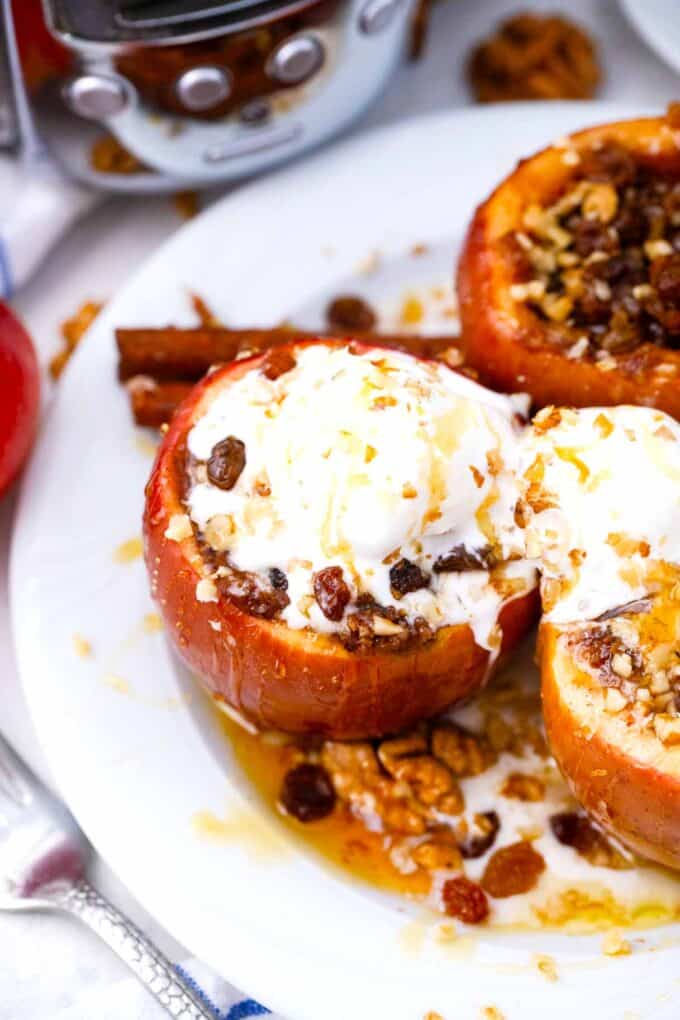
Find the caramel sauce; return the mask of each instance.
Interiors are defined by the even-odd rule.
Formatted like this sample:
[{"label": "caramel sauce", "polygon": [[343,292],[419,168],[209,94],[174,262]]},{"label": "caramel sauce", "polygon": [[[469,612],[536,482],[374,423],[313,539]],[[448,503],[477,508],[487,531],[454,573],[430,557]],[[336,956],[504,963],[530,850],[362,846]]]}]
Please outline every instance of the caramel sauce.
[{"label": "caramel sauce", "polygon": [[225,733],[238,763],[270,810],[278,816],[288,832],[322,857],[324,861],[379,889],[409,896],[426,896],[430,888],[430,876],[422,871],[407,875],[400,873],[390,860],[384,849],[384,834],[370,832],[340,804],[328,818],[304,824],[282,812],[278,805],[278,796],[284,776],[290,767],[285,745],[269,743],[256,734],[251,734],[231,719],[220,714],[219,722]]},{"label": "caramel sauce", "polygon": [[[233,751],[235,759],[269,811],[272,823],[276,816],[280,824],[274,846],[284,848],[290,835],[301,850],[310,850],[327,865],[380,890],[420,902],[424,911],[406,924],[399,937],[405,952],[416,956],[428,940],[446,943],[454,956],[472,952],[474,942],[463,929],[463,936],[429,901],[433,879],[423,867],[404,875],[391,860],[388,839],[383,833],[369,831],[340,800],[329,817],[305,825],[285,814],[277,803],[284,776],[291,767],[293,741],[280,734],[260,734],[247,731],[235,721],[220,712],[219,723]],[[641,881],[635,894],[621,897],[617,891],[617,876],[631,873],[593,868],[592,879],[587,876],[576,881],[552,872],[549,856],[548,867],[540,892],[514,897],[522,908],[518,919],[495,915],[495,908],[487,925],[497,931],[559,930],[571,933],[589,933],[611,929],[647,929],[680,920],[680,883],[671,871],[639,861],[634,866]],[[523,744],[541,755],[545,754],[540,729],[539,695],[535,686],[499,679],[481,694],[476,702],[484,717],[510,711]],[[259,840],[266,831],[271,846],[278,827],[251,810],[243,817],[219,819],[204,812],[194,817],[195,829],[209,839],[239,841],[259,852],[253,841],[253,817]],[[559,793],[564,785],[550,759],[544,759],[545,786]]]},{"label": "caramel sauce", "polygon": [[116,563],[123,564],[129,563],[141,558],[143,552],[142,537],[134,537],[120,544],[114,551],[113,558]]}]

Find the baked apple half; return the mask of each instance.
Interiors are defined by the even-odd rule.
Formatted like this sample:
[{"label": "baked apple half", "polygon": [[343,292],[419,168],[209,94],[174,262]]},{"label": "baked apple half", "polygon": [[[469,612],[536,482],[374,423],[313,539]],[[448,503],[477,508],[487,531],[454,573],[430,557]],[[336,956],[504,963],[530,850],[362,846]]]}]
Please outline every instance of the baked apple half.
[{"label": "baked apple half", "polygon": [[674,868],[680,867],[680,592],[677,599],[664,594],[621,608],[605,620],[563,626],[546,623],[542,624],[540,656],[543,709],[547,736],[554,755],[578,800],[594,819],[638,854]]},{"label": "baked apple half", "polygon": [[542,571],[542,594],[545,613],[539,633],[541,679],[546,733],[555,758],[583,807],[602,825],[638,853],[670,866],[680,867],[680,528],[680,426],[668,416],[652,409],[627,407],[576,410],[548,408],[538,414],[525,444],[523,472],[524,492],[517,511],[525,526],[527,550]]},{"label": "baked apple half", "polygon": [[528,391],[537,407],[555,404],[582,406],[637,404],[656,407],[680,420],[680,108],[676,103],[667,116],[614,123],[583,130],[524,161],[475,212],[459,264],[458,278],[463,350],[483,383],[507,392]]},{"label": "baked apple half", "polygon": [[144,522],[146,559],[153,592],[179,655],[218,702],[261,727],[347,738],[374,737],[401,730],[474,692],[483,684],[500,652],[515,645],[535,620],[535,569],[522,559],[523,536],[516,523],[518,441],[523,424],[516,400],[489,392],[441,364],[354,342],[321,340],[294,344],[227,365],[207,376],[181,405],[162,443],[148,486]]}]

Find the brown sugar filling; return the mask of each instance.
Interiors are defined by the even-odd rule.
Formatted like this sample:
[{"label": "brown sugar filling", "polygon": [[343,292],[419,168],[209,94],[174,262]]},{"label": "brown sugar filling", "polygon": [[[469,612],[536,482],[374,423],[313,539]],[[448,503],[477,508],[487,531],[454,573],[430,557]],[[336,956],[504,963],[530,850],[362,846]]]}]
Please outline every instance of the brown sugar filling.
[{"label": "brown sugar filling", "polygon": [[514,299],[523,301],[546,323],[545,342],[568,349],[569,358],[601,360],[631,351],[646,342],[671,350],[680,350],[680,167],[669,164],[651,168],[617,143],[612,141],[584,151],[564,150],[575,165],[570,181],[548,206],[530,205],[524,210],[522,227],[504,238],[516,264],[515,283],[511,292]]}]

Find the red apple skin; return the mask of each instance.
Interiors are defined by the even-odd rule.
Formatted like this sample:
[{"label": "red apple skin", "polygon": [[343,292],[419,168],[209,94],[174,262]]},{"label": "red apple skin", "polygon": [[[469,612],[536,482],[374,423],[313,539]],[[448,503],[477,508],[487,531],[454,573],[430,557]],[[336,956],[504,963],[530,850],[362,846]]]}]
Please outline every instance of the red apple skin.
[{"label": "red apple skin", "polygon": [[[147,487],[144,520],[145,556],[153,593],[179,656],[217,701],[225,702],[257,726],[298,733],[313,733],[338,739],[371,738],[402,730],[478,690],[488,678],[489,653],[478,646],[468,625],[441,628],[432,641],[410,652],[348,652],[335,636],[288,628],[283,622],[262,619],[243,612],[221,594],[217,602],[201,603],[196,600],[196,585],[202,576],[200,555],[193,537],[177,542],[164,537],[171,515],[185,512],[181,503],[186,435],[223,380],[243,374],[264,357],[260,355],[220,368],[197,385],[179,408],[162,443]],[[504,605],[500,618],[503,652],[515,646],[535,622],[539,600],[535,590]],[[354,344],[356,350],[369,350],[365,345]]]},{"label": "red apple skin", "polygon": [[0,301],[0,496],[9,488],[18,475],[31,449],[37,431],[40,399],[40,378],[39,367],[34,348],[30,337],[9,306]]},{"label": "red apple skin", "polygon": [[[529,202],[551,201],[574,169],[563,162],[564,149],[548,148],[521,163],[477,210],[469,229],[458,266],[457,283],[462,332],[461,344],[467,364],[477,370],[481,383],[503,392],[528,392],[536,408],[548,405],[603,406],[625,403],[656,407],[680,421],[680,352],[645,343],[631,352],[614,355],[615,368],[603,373],[594,362],[567,358],[566,352],[546,343],[546,325],[524,303],[512,299],[509,288],[515,280],[513,262],[501,238],[520,226],[522,213]],[[601,139],[617,141],[648,165],[664,165],[680,174],[680,150],[664,118],[650,118],[610,124],[588,129],[571,136],[572,146],[578,151]],[[657,374],[654,369],[660,364],[676,366],[676,375]]]},{"label": "red apple skin", "polygon": [[[543,711],[547,737],[553,754],[575,797],[594,819],[636,853],[671,868],[680,869],[680,764],[676,753],[671,757],[654,737],[659,750],[655,761],[649,761],[649,754],[636,755],[629,746],[635,739],[622,718],[607,716],[602,689],[577,667],[562,641],[560,628],[543,622],[540,629],[539,654]],[[583,702],[587,694],[589,707],[587,711]]]}]

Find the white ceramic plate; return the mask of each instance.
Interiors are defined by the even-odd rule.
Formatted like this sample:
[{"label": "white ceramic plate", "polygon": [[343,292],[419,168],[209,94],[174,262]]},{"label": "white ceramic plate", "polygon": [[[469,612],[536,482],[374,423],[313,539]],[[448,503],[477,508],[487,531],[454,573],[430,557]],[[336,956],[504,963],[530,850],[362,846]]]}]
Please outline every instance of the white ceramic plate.
[{"label": "white ceramic plate", "polygon": [[[366,258],[380,252],[382,269],[351,283],[388,306],[408,285],[447,279],[473,207],[521,156],[576,127],[638,112],[600,104],[494,107],[434,116],[363,137],[237,192],[186,226],[152,258],[102,314],[70,367],[26,478],[14,541],[12,571],[13,618],[20,668],[37,729],[60,787],[92,841],[143,905],[181,942],[245,991],[294,1020],[419,1020],[432,1009],[448,1020],[474,1020],[484,1005],[496,1005],[509,1020],[578,1014],[601,1018],[678,1016],[672,998],[679,989],[671,929],[638,940],[633,956],[613,961],[601,955],[600,939],[553,934],[487,933],[445,949],[434,938],[435,923],[414,916],[408,907],[334,873],[297,848],[263,815],[232,761],[212,715],[167,650],[161,633],[147,633],[143,619],[152,609],[141,559],[118,562],[113,550],[139,535],[143,485],[151,464],[130,424],[125,395],[115,382],[114,325],[189,322],[187,290],[199,291],[227,323],[273,323],[292,313],[312,323],[326,294],[338,292]],[[201,810],[221,818],[234,837],[211,842],[191,822]],[[560,978],[553,984],[540,975],[532,961],[536,952],[553,954]],[[74,633],[91,641],[93,655],[82,659],[73,648]],[[416,259],[409,251],[425,241],[431,253]]]},{"label": "white ceramic plate", "polygon": [[621,6],[629,20],[648,45],[673,69],[680,72],[680,6],[676,0],[620,0]]}]

